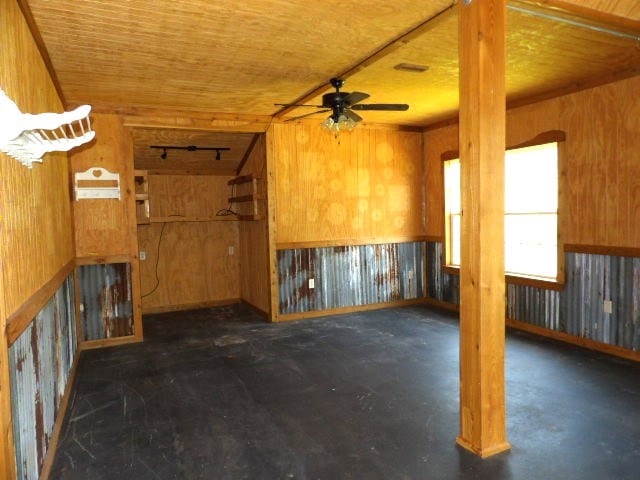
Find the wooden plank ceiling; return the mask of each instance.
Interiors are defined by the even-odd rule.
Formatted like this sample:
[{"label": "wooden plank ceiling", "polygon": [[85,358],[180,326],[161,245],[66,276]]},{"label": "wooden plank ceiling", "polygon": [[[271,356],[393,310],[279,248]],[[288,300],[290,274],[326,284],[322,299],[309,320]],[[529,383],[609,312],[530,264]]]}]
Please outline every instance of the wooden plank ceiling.
[{"label": "wooden plank ceiling", "polygon": [[[360,112],[367,123],[385,123],[421,127],[456,116],[458,104],[457,15],[453,0],[418,2],[411,0],[369,0],[364,8],[361,2],[286,0],[217,1],[121,0],[20,0],[25,11],[30,11],[54,70],[67,106],[88,103],[103,111],[152,109],[192,111],[241,115],[274,115],[282,111],[273,104],[303,101],[318,105],[331,77],[341,75],[347,79],[344,91],[363,91],[372,95],[365,103],[409,103],[408,112]],[[508,2],[507,35],[507,96],[511,104],[594,85],[640,73],[640,1],[636,0],[514,0]],[[207,136],[206,132],[177,132],[148,129],[134,134],[137,167],[156,166],[159,153],[148,150],[150,144],[221,146],[249,147],[252,135],[243,134],[235,141],[229,136]],[[213,168],[228,171],[240,162],[245,152],[233,151]],[[425,73],[404,72],[393,68],[402,62],[429,66]],[[196,162],[193,151],[189,168],[211,168],[209,158]],[[299,108],[286,112],[284,118],[307,114],[313,109]],[[326,115],[311,116],[320,122]],[[170,161],[163,168],[176,167]]]}]

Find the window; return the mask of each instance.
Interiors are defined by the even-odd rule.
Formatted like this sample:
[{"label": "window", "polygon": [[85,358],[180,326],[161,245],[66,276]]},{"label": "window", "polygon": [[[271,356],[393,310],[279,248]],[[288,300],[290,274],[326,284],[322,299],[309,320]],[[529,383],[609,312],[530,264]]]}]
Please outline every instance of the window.
[{"label": "window", "polygon": [[[554,280],[559,276],[558,253],[558,141],[507,150],[505,157],[505,268],[506,274],[538,277],[549,280]],[[446,264],[452,266],[460,266],[461,209],[460,192],[460,159],[446,160],[444,165],[445,199],[445,212]]]}]

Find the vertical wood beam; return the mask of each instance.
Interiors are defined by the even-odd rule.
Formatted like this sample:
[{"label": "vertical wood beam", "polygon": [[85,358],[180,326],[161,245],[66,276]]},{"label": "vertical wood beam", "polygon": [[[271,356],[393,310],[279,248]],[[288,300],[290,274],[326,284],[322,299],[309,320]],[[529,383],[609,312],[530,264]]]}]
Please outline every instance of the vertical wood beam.
[{"label": "vertical wood beam", "polygon": [[277,210],[276,199],[276,190],[275,186],[276,178],[275,166],[276,146],[276,136],[278,133],[278,125],[270,124],[265,133],[266,149],[266,160],[267,204],[267,230],[269,277],[269,321],[274,322],[278,321],[279,311],[279,290],[278,273],[276,241],[277,237],[276,224],[276,214]]},{"label": "vertical wood beam", "polygon": [[505,22],[506,0],[466,0],[459,3],[460,107],[460,134],[462,225],[460,288],[460,433],[456,443],[482,457],[487,457],[509,449],[506,434],[505,394],[504,385],[505,311],[504,248],[504,162],[505,140]]}]

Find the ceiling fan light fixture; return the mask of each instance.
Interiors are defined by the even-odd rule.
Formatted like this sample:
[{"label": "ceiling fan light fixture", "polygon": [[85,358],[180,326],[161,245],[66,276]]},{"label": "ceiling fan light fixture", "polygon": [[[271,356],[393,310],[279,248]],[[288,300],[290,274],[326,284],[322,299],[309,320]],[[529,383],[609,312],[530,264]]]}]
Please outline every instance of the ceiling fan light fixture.
[{"label": "ceiling fan light fixture", "polygon": [[343,113],[339,114],[333,114],[326,118],[320,125],[327,130],[335,135],[336,135],[342,131],[351,131],[356,127],[357,123],[353,120]]}]

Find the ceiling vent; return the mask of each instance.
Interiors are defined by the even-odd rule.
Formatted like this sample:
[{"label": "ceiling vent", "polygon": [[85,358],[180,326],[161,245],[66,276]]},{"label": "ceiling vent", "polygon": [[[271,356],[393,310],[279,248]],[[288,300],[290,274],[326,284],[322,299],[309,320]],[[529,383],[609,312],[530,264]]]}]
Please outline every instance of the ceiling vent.
[{"label": "ceiling vent", "polygon": [[405,63],[401,63],[394,66],[393,68],[400,71],[404,71],[416,73],[421,73],[425,72],[429,70],[429,66],[417,64]]}]

